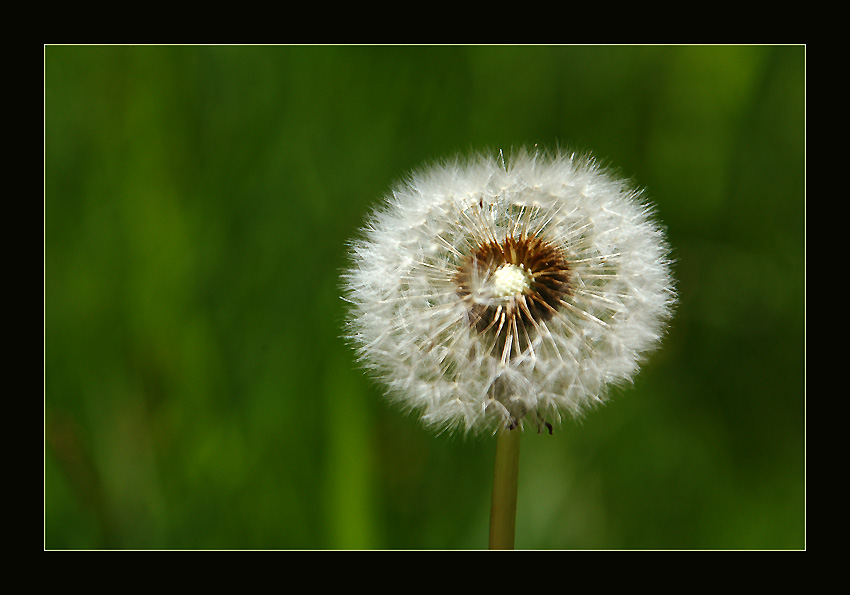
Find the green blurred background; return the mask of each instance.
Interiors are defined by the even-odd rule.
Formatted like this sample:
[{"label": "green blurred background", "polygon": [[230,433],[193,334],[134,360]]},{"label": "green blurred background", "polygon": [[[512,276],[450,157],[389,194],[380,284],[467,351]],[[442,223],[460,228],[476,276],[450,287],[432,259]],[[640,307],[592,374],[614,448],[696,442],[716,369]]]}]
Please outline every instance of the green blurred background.
[{"label": "green blurred background", "polygon": [[559,144],[592,152],[647,189],[674,247],[680,303],[668,336],[629,390],[618,391],[608,405],[550,435],[524,434],[520,472],[517,547],[525,549],[805,548],[805,87],[805,47],[793,47],[71,47],[45,47],[45,547],[163,549],[486,549],[494,440],[432,435],[385,403],[339,337],[344,310],[337,279],[346,261],[345,242],[395,180],[425,162],[472,149]]}]

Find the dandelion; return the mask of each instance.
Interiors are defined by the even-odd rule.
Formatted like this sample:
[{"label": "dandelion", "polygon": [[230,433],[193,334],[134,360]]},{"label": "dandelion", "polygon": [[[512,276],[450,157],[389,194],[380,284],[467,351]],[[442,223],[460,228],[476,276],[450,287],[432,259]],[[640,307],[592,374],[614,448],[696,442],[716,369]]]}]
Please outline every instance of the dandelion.
[{"label": "dandelion", "polygon": [[460,160],[419,172],[394,190],[386,205],[373,212],[361,239],[352,243],[353,264],[344,276],[347,298],[353,305],[347,331],[363,363],[385,382],[390,397],[405,408],[419,412],[424,423],[439,430],[460,429],[477,433],[530,423],[537,429],[560,423],[565,415],[575,416],[606,399],[607,388],[632,379],[644,354],[658,344],[674,298],[664,237],[638,192],[606,173],[592,159],[521,151],[508,163],[482,156],[464,164]]},{"label": "dandelion", "polygon": [[570,154],[520,150],[511,157],[480,155],[428,167],[410,176],[371,214],[360,238],[351,243],[352,263],[343,277],[346,299],[352,304],[346,332],[362,363],[385,384],[389,398],[436,430],[515,435],[524,427],[547,431],[605,401],[612,387],[631,381],[646,354],[658,345],[675,300],[666,241],[640,191],[613,176],[591,158]]}]

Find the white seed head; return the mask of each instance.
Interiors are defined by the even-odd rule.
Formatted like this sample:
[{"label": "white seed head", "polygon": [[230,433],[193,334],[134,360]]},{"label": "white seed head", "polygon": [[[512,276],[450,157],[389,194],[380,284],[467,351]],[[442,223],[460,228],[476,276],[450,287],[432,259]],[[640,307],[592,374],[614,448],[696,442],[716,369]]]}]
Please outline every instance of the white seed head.
[{"label": "white seed head", "polygon": [[406,409],[418,412],[425,424],[440,430],[495,431],[501,426],[521,427],[528,423],[539,431],[604,401],[609,387],[632,380],[644,355],[658,345],[675,301],[666,241],[639,192],[599,167],[592,159],[562,154],[549,155],[520,150],[508,162],[487,155],[423,169],[395,188],[384,204],[373,212],[359,239],[351,242],[351,265],[343,276],[345,297],[351,304],[346,333],[362,362],[386,385],[388,396]]}]

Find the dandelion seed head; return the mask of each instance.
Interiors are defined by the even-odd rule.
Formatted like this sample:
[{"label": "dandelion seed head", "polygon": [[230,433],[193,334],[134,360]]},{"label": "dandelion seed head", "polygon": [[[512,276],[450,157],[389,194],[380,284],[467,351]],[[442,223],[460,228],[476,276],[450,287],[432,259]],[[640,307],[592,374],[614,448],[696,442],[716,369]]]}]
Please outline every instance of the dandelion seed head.
[{"label": "dandelion seed head", "polygon": [[675,302],[667,243],[639,191],[608,173],[592,159],[578,155],[520,150],[507,161],[484,155],[425,168],[404,180],[371,214],[359,237],[351,243],[351,264],[343,275],[345,298],[352,304],[345,332],[363,364],[386,386],[388,397],[439,431],[492,432],[503,426],[514,427],[555,425],[606,400],[610,387],[631,381],[646,354],[658,345]]}]

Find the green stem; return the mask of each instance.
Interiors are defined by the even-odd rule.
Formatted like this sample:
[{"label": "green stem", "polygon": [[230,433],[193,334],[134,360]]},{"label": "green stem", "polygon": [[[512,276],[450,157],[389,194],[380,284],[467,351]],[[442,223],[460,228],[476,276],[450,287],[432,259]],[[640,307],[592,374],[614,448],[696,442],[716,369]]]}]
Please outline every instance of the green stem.
[{"label": "green stem", "polygon": [[497,439],[490,522],[490,534],[489,549],[514,549],[516,518],[517,492],[520,436],[521,432],[518,428],[513,430],[504,428],[499,431]]}]

